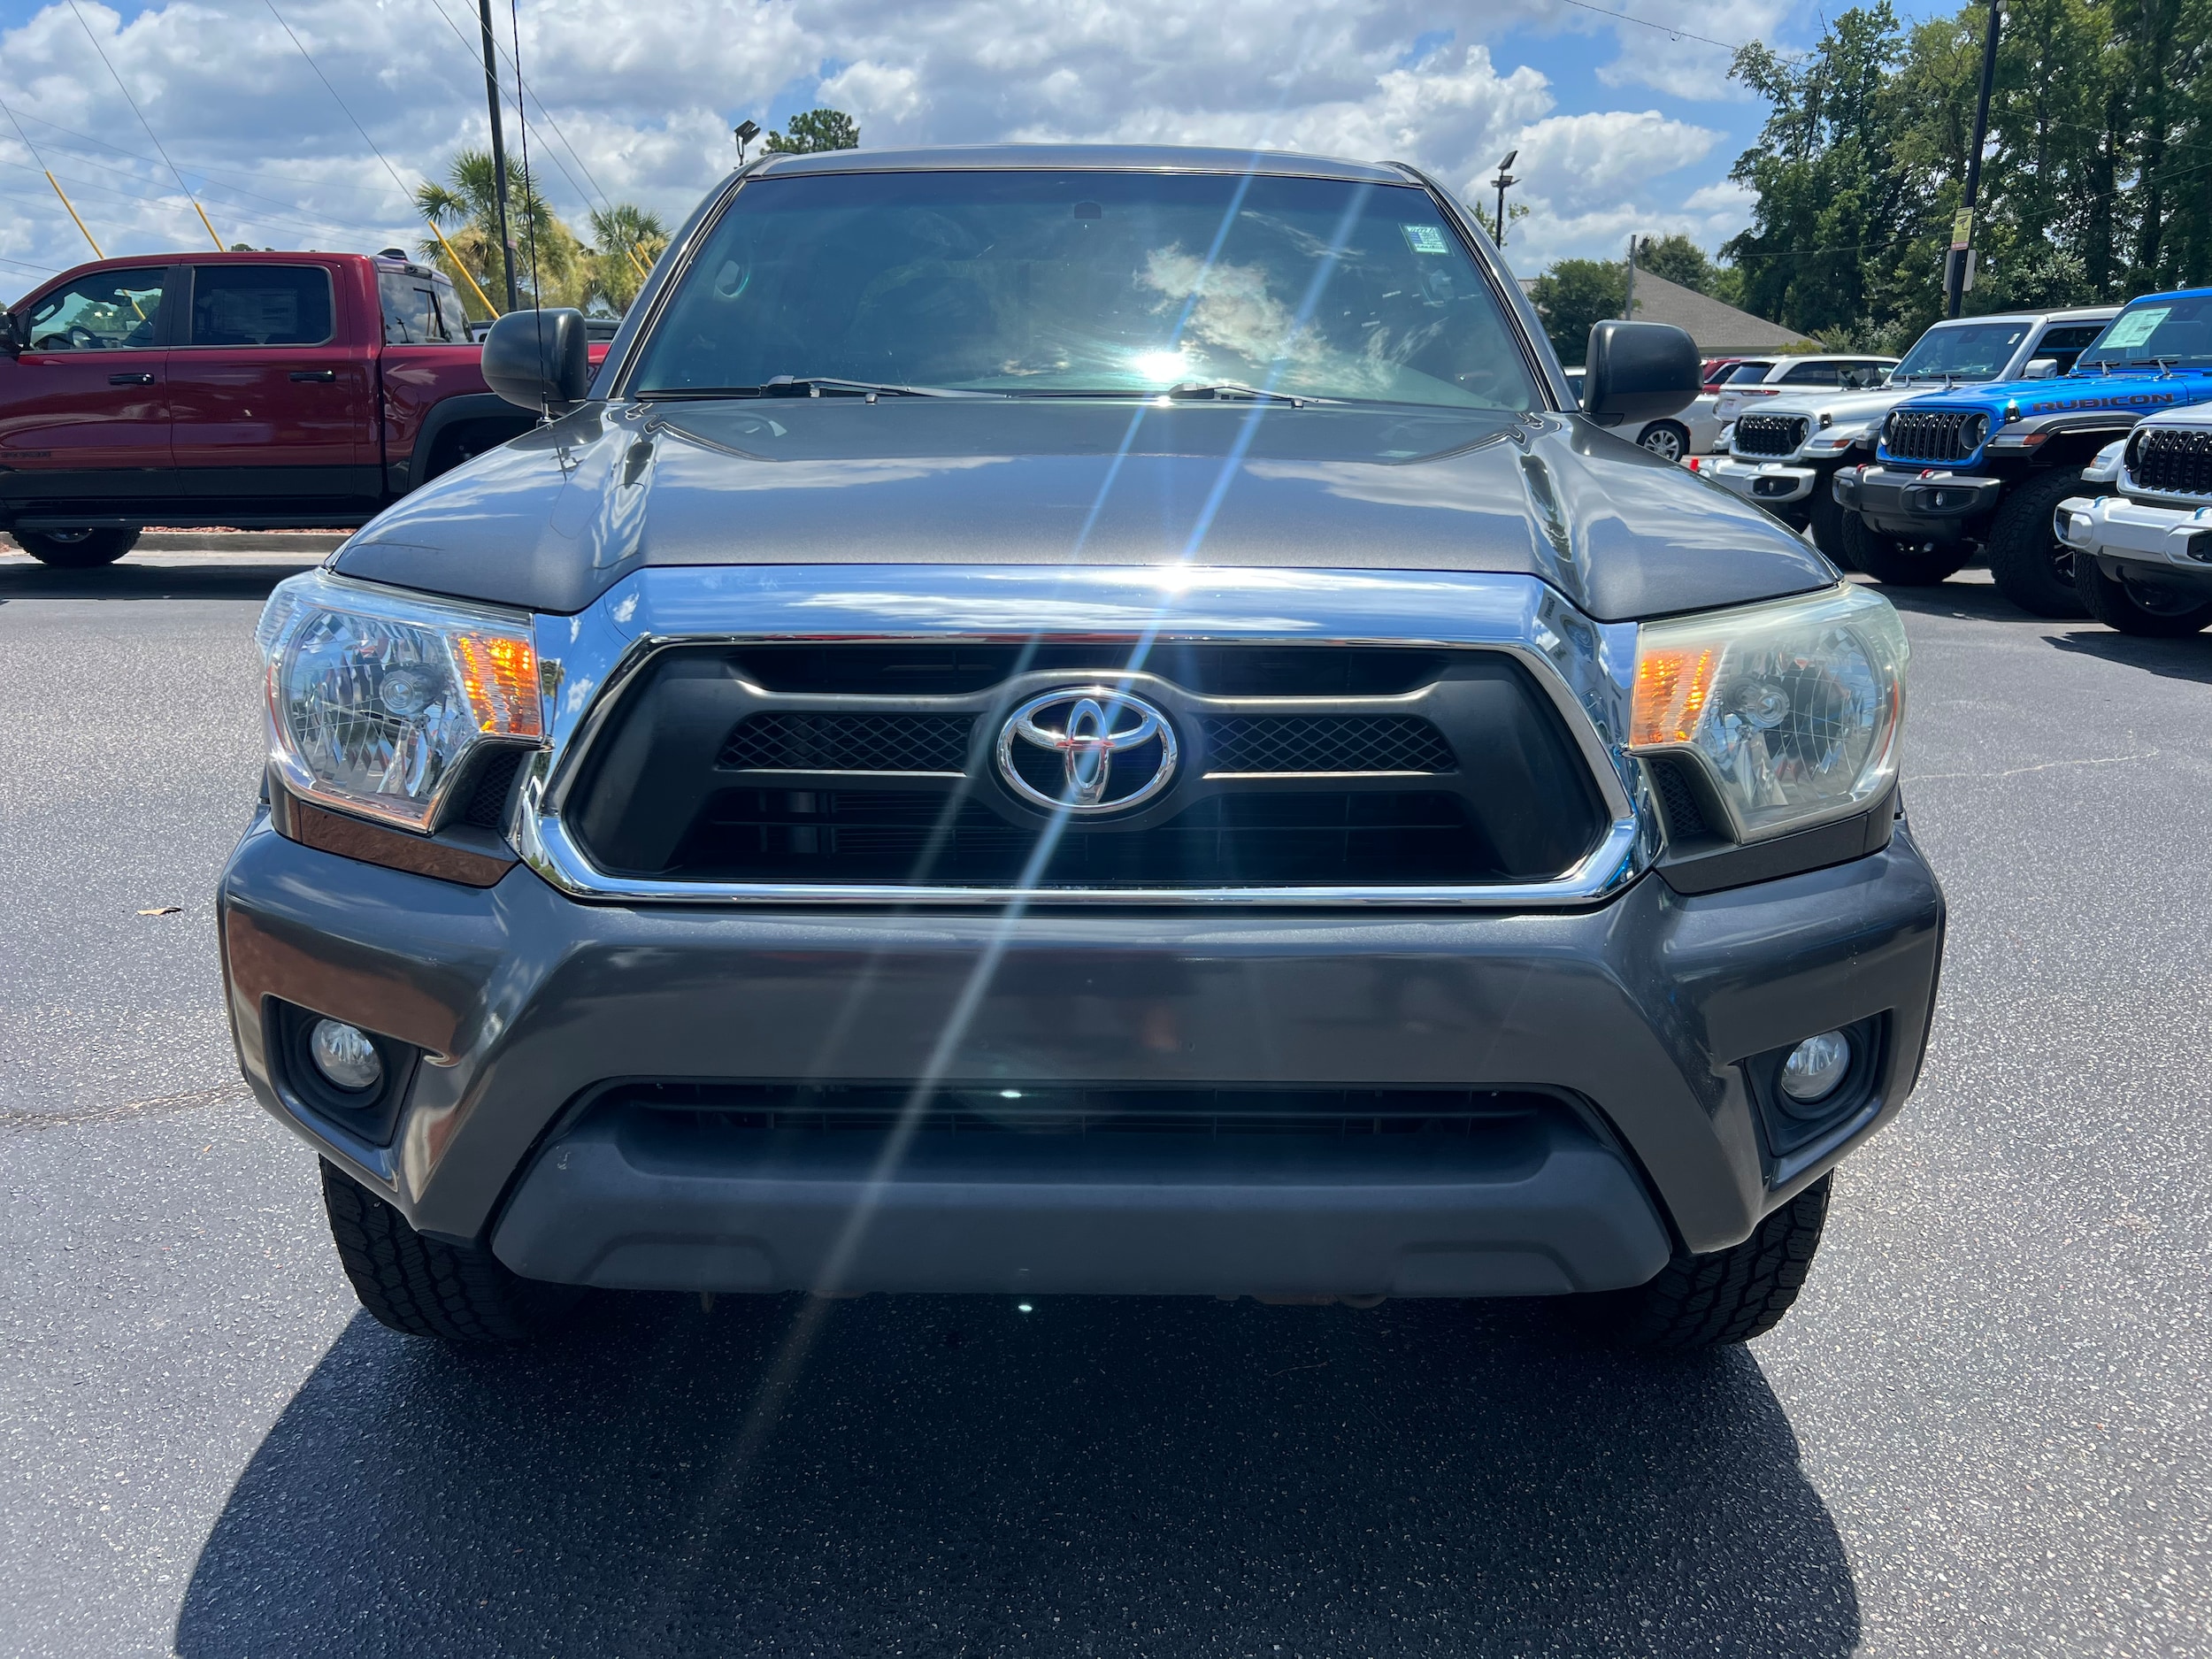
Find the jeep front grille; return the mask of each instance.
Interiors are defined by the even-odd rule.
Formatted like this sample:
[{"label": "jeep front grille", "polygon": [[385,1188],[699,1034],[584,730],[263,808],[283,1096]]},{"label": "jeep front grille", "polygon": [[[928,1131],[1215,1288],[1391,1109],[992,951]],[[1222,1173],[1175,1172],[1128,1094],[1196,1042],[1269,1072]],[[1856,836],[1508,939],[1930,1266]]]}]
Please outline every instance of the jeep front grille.
[{"label": "jeep front grille", "polygon": [[1807,418],[1769,414],[1742,415],[1737,419],[1732,444],[1734,452],[1740,456],[1782,457],[1793,454],[1804,441],[1809,426]]},{"label": "jeep front grille", "polygon": [[2127,470],[2135,485],[2145,490],[2172,494],[2212,495],[2212,431],[2156,427],[2137,430],[2129,447]]},{"label": "jeep front grille", "polygon": [[[1569,873],[1605,836],[1609,823],[1596,780],[1556,705],[1511,654],[1490,649],[1181,645],[1147,656],[1144,673],[1126,672],[1128,642],[1009,647],[860,642],[805,645],[672,644],[653,654],[617,695],[559,809],[568,834],[608,878],[659,882],[803,886],[1119,890],[1448,887],[1551,881]],[[1176,737],[1176,765],[1164,789],[1132,811],[1056,815],[1025,802],[999,773],[998,734],[1023,700],[1070,687],[1118,685],[1160,711]],[[1008,757],[1030,788],[1057,795],[1064,757],[1051,749],[1015,742]],[[1134,768],[1161,764],[1157,741],[1119,757]]]},{"label": "jeep front grille", "polygon": [[1987,417],[1978,412],[1911,411],[1900,410],[1890,416],[1883,442],[1890,459],[1910,463],[1944,464],[1965,461],[1978,450],[1986,433]]}]

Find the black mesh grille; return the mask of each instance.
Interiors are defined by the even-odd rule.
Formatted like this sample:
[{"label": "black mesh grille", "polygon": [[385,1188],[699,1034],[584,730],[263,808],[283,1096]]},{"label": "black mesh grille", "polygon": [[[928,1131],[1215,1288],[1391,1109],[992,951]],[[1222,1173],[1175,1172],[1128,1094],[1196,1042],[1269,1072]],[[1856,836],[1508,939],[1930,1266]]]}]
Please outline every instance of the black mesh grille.
[{"label": "black mesh grille", "polygon": [[1245,1134],[1355,1136],[1507,1133],[1565,1110],[1552,1097],[1530,1093],[1453,1088],[1088,1087],[948,1083],[919,1096],[906,1084],[665,1083],[626,1084],[602,1097],[595,1111],[632,1113],[702,1133],[887,1133],[902,1122],[916,1132],[987,1134],[1172,1134],[1212,1137]]},{"label": "black mesh grille", "polygon": [[1736,420],[1732,447],[1737,454],[1778,457],[1791,455],[1804,442],[1809,425],[1805,418],[1763,414],[1741,416]]},{"label": "black mesh grille", "polygon": [[1444,772],[1453,770],[1454,757],[1441,733],[1430,720],[1416,716],[1222,716],[1206,720],[1208,768],[1216,773],[1296,773]]},{"label": "black mesh grille", "polygon": [[1883,441],[1889,457],[1900,461],[1939,463],[1964,461],[1979,449],[1987,430],[1987,416],[1978,412],[1912,411],[1900,410],[1890,415]]},{"label": "black mesh grille", "polygon": [[1671,838],[1681,841],[1709,833],[1709,826],[1697,796],[1682,771],[1682,762],[1663,757],[1646,763],[1662,804],[1666,828]]},{"label": "black mesh grille", "polygon": [[[1120,830],[1079,824],[1056,831],[1037,879],[1040,885],[1098,888],[1449,882],[1509,878],[1455,795],[1434,793],[1362,791],[1263,794],[1209,797],[1151,828]],[[674,861],[688,878],[750,880],[1005,886],[1019,882],[1040,848],[1040,827],[1009,820],[971,799],[923,792],[741,789],[723,792],[692,831]]]},{"label": "black mesh grille", "polygon": [[491,753],[479,764],[459,822],[471,826],[499,832],[504,826],[506,803],[518,772],[528,750],[507,747]]},{"label": "black mesh grille", "polygon": [[741,770],[956,773],[964,770],[972,716],[874,712],[817,712],[776,711],[753,715],[734,730],[718,758],[722,767]]},{"label": "black mesh grille", "polygon": [[2179,494],[2212,495],[2212,431],[2165,428],[2139,429],[2131,446],[2129,471],[2136,484],[2145,489]]}]

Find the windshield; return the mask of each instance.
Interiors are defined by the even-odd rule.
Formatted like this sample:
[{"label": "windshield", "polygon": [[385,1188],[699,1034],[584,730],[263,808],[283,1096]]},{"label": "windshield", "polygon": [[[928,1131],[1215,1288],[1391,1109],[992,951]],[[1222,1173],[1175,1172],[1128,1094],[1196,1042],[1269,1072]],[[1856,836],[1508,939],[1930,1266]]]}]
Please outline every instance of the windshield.
[{"label": "windshield", "polygon": [[2025,320],[1966,324],[1931,328],[1921,337],[1891,374],[1893,380],[1947,378],[1966,381],[1994,380],[2002,372],[2032,326]]},{"label": "windshield", "polygon": [[2078,360],[2074,373],[2159,364],[2193,369],[2212,368],[2212,296],[2156,296],[2131,304],[2119,314]]},{"label": "windshield", "polygon": [[1425,191],[1407,187],[1299,178],[1078,172],[970,172],[803,175],[746,183],[709,235],[642,351],[633,395],[757,391],[780,378],[1020,395],[1161,393],[1177,387],[1232,387],[1317,398],[1386,401],[1519,411],[1544,406],[1509,324],[1471,257]]}]

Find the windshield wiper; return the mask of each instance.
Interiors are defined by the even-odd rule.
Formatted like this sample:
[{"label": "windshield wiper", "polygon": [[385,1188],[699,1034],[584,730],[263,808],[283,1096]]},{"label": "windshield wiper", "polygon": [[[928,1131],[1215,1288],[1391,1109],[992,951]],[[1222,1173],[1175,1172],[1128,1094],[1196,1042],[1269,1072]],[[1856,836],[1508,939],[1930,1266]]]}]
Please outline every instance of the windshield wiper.
[{"label": "windshield wiper", "polygon": [[1182,382],[1170,387],[1163,396],[1179,400],[1240,400],[1300,406],[1305,403],[1340,401],[1302,395],[1285,394],[1234,382]]},{"label": "windshield wiper", "polygon": [[806,397],[833,395],[1000,399],[1007,393],[865,381],[831,377],[780,374],[758,386],[647,388],[634,394],[641,399],[685,400]]}]

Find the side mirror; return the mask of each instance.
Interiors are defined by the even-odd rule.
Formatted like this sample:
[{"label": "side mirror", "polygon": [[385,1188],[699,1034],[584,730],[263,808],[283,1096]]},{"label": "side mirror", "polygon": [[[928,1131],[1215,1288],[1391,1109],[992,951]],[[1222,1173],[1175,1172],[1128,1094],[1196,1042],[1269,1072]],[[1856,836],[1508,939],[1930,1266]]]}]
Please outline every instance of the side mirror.
[{"label": "side mirror", "polygon": [[1700,357],[1696,345],[1686,332],[1672,325],[1608,319],[1594,326],[1588,336],[1582,409],[1604,426],[1653,419],[1674,414],[1694,401],[1702,390]]},{"label": "side mirror", "polygon": [[581,311],[569,308],[513,311],[495,320],[484,343],[480,370],[488,387],[507,401],[534,412],[557,413],[586,398],[590,380],[586,328]]},{"label": "side mirror", "polygon": [[4,325],[0,326],[0,354],[12,358],[19,356],[27,346],[27,319],[18,311],[11,310],[0,314],[4,319]]},{"label": "side mirror", "polygon": [[2059,372],[2059,365],[2056,359],[2049,357],[2039,357],[2029,361],[2023,372],[2023,379],[2038,380],[2056,377]]}]

